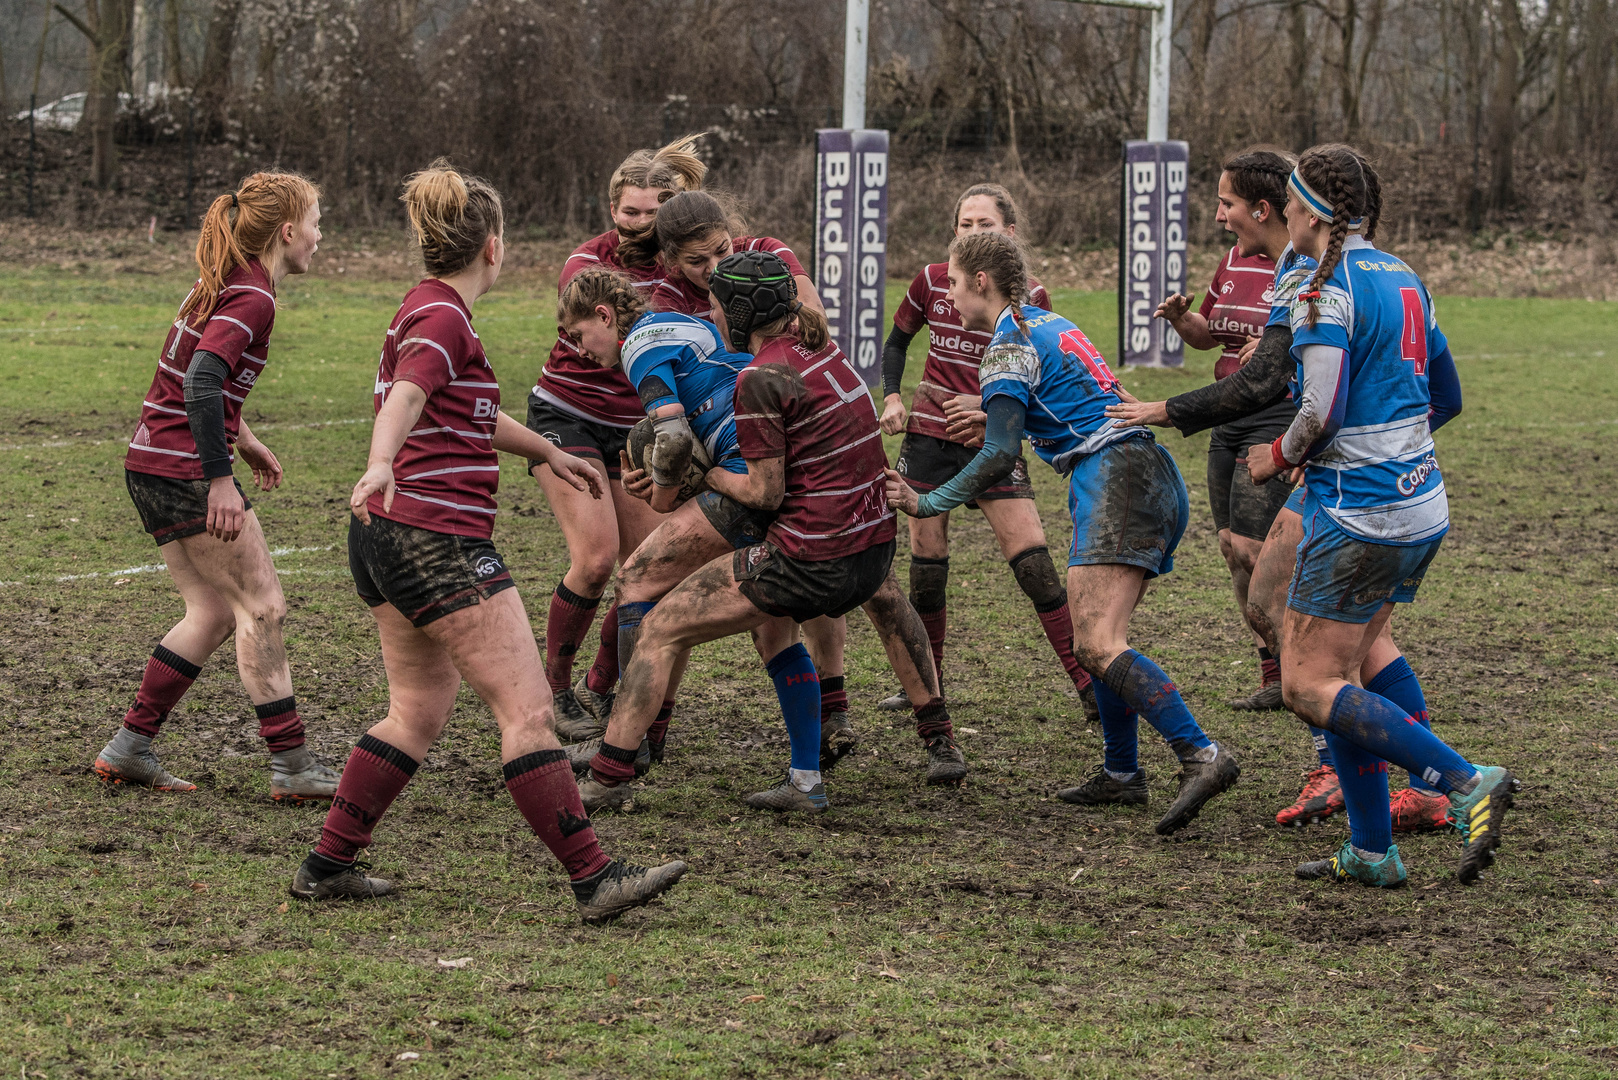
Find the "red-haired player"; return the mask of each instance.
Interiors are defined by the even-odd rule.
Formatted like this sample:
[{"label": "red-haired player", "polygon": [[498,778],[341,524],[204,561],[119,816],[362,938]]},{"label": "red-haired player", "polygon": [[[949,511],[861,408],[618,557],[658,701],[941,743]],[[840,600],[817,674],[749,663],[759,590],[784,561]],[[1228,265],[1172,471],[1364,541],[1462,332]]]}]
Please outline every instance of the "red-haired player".
[{"label": "red-haired player", "polygon": [[[528,462],[561,528],[569,553],[569,568],[553,592],[546,621],[546,675],[557,706],[556,732],[563,740],[578,741],[598,736],[605,728],[618,675],[616,604],[604,616],[596,660],[577,688],[572,687],[573,658],[588,632],[615,564],[635,550],[661,519],[645,502],[626,495],[620,480],[620,457],[628,432],[644,415],[638,395],[618,369],[603,368],[584,358],[566,335],[561,332],[529,397],[526,425],[566,453],[600,461],[612,497],[598,502],[574,490],[537,459]],[[608,195],[614,228],[579,246],[565,263],[558,283],[558,292],[582,269],[599,265],[624,272],[649,296],[664,280],[652,227],[662,204],[674,193],[701,186],[707,168],[693,151],[697,136],[684,136],[657,150],[638,150],[627,157],[610,178]]]},{"label": "red-haired player", "polygon": [[266,366],[278,285],[286,275],[306,273],[321,237],[317,188],[302,176],[261,172],[248,177],[234,193],[219,196],[206,213],[195,252],[201,274],[170,329],[125,462],[127,486],[146,530],[155,538],[187,612],[154,650],[123,726],[97,757],[94,770],[109,782],[137,784],[165,791],[195,791],[195,786],[166,772],[150,747],[162,724],[217,648],[235,634],[239,673],[258,714],[261,734],[272,753],[271,792],[275,800],[330,799],[338,774],[310,757],[296,706],[282,632],[287,607],[260,524],[232,473],[232,443],[262,491],[274,490],[282,479],[281,465],[241,418],[242,405]]},{"label": "red-haired player", "polygon": [[[906,432],[896,468],[917,491],[930,491],[948,482],[975,457],[981,433],[971,421],[978,416],[978,366],[992,334],[966,328],[948,294],[948,262],[928,265],[917,275],[895,313],[893,328],[883,350],[883,433],[890,435]],[[1025,461],[1020,455],[1010,475],[968,505],[983,512],[1020,587],[1031,600],[1044,632],[1082,699],[1087,716],[1098,720],[1091,680],[1073,654],[1073,629],[1065,589],[1051,559]],[[926,626],[935,664],[941,674],[947,623],[946,593],[949,567],[948,512],[931,518],[908,518],[911,556],[909,598]],[[969,187],[957,201],[952,225],[955,236],[986,231],[1014,237],[1018,211],[1010,194],[1000,185],[984,183]],[[900,391],[909,343],[925,327],[929,334],[925,367],[908,415]],[[1049,311],[1050,299],[1041,283],[1029,278],[1028,302]],[[902,709],[909,703],[902,692],[882,702],[882,709]]]},{"label": "red-haired player", "polygon": [[389,686],[389,715],[364,735],[350,757],[317,846],[299,867],[290,890],[303,900],[360,899],[392,893],[390,882],[366,876],[356,857],[448,721],[463,677],[489,706],[500,726],[505,782],[521,814],[568,871],[583,921],[602,922],[667,890],[684,874],[683,862],[647,870],[611,861],[597,842],[566,759],[553,731],[551,694],[523,604],[491,539],[499,474],[497,451],[533,456],[547,464],[557,478],[589,498],[599,498],[604,485],[593,465],[561,451],[501,411],[498,383],[471,322],[471,307],[497,280],[504,255],[501,201],[495,189],[440,162],[408,179],[404,199],[430,276],[408,293],[387,333],[375,386],[376,417],[368,467],[351,496],[349,558],[358,593],[370,606],[379,631]]}]

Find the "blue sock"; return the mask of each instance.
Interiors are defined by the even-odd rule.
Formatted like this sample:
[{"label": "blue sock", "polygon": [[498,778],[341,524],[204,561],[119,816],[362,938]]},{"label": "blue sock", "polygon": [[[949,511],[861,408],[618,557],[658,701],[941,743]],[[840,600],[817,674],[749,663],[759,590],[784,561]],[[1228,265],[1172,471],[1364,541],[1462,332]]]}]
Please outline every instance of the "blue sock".
[{"label": "blue sock", "polygon": [[1198,751],[1213,744],[1194,719],[1174,684],[1154,662],[1134,650],[1126,650],[1109,665],[1104,680],[1107,686],[1159,732],[1182,761],[1191,759]]},{"label": "blue sock", "polygon": [[642,621],[654,606],[656,602],[626,602],[618,604],[618,652],[620,680],[627,671],[635,649]]},{"label": "blue sock", "polygon": [[1391,817],[1387,777],[1388,763],[1331,731],[1326,733],[1349,819],[1351,845],[1364,851],[1379,855],[1384,855],[1392,844]]},{"label": "blue sock", "polygon": [[1101,681],[1095,679],[1092,683],[1099,712],[1104,742],[1104,768],[1117,776],[1134,775],[1139,769],[1137,756],[1138,742],[1138,714]]},{"label": "blue sock", "polygon": [[817,772],[820,767],[820,688],[815,667],[805,646],[800,642],[785,648],[767,663],[767,670],[774,683],[791,743],[791,769]]},{"label": "blue sock", "polygon": [[1331,750],[1325,732],[1321,729],[1310,728],[1312,735],[1314,747],[1317,753],[1320,766],[1335,768]]},{"label": "blue sock", "polygon": [[[1386,699],[1415,719],[1424,727],[1431,731],[1430,718],[1421,683],[1402,654],[1382,669],[1366,686],[1367,690]],[[1410,774],[1410,786],[1425,793],[1437,795],[1438,791],[1416,774]]]},{"label": "blue sock", "polygon": [[1419,776],[1441,792],[1446,793],[1465,786],[1477,772],[1476,768],[1403,711],[1386,699],[1362,689],[1349,685],[1343,687],[1335,699],[1328,721],[1328,730],[1366,751],[1406,769],[1414,776]]}]

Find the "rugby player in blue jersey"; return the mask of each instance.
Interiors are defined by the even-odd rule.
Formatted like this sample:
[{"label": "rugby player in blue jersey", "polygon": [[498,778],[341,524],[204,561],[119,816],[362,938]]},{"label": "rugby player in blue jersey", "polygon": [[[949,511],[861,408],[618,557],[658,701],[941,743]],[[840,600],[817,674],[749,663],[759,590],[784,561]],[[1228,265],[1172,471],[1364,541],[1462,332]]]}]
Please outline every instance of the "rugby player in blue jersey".
[{"label": "rugby player in blue jersey", "polygon": [[1204,734],[1163,669],[1128,645],[1128,624],[1149,579],[1169,571],[1189,514],[1186,487],[1171,457],[1144,428],[1123,426],[1105,416],[1105,407],[1118,401],[1115,378],[1086,336],[1069,320],[1027,304],[1027,271],[1016,241],[990,232],[959,235],[950,248],[949,295],[967,328],[994,332],[979,369],[986,422],[983,448],[952,480],[920,495],[896,471],[888,470],[888,500],[911,516],[932,517],[970,501],[1011,472],[1024,434],[1040,456],[1070,480],[1070,509],[1074,523],[1067,582],[1077,658],[1094,678],[1107,758],[1087,783],[1057,793],[1072,803],[1142,805],[1147,801],[1147,777],[1136,761],[1136,715],[1144,717],[1163,736],[1182,764],[1178,796],[1155,828],[1162,834],[1174,833],[1194,819],[1207,801],[1233,784],[1241,772],[1232,754]]},{"label": "rugby player in blue jersey", "polygon": [[1391,760],[1445,795],[1465,845],[1458,876],[1469,885],[1492,863],[1515,784],[1508,769],[1470,764],[1402,707],[1359,684],[1363,667],[1397,602],[1412,602],[1449,526],[1447,498],[1430,431],[1429,367],[1449,352],[1424,284],[1405,263],[1376,249],[1362,234],[1380,184],[1365,157],[1346,145],[1325,145],[1305,153],[1289,180],[1286,216],[1294,250],[1318,263],[1291,303],[1292,355],[1297,364],[1299,413],[1285,435],[1249,449],[1249,470],[1256,483],[1300,466],[1304,467],[1303,533],[1281,630],[1283,691],[1288,708],[1326,734],[1350,821],[1350,838],[1334,857],[1300,866],[1298,875],[1388,887],[1402,884],[1407,875],[1391,835],[1386,770]]}]

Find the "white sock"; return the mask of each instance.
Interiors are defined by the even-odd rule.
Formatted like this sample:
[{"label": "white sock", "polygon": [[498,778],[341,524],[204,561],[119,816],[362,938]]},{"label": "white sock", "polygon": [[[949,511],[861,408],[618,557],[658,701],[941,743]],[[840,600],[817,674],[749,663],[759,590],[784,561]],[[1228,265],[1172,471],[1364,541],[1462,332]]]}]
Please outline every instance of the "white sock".
[{"label": "white sock", "polygon": [[1196,750],[1185,760],[1200,763],[1210,763],[1215,760],[1218,750],[1218,742],[1211,742],[1208,746]]},{"label": "white sock", "polygon": [[814,787],[822,782],[820,770],[803,770],[794,768],[789,770],[790,782],[800,792],[809,793]]},{"label": "white sock", "polygon": [[307,743],[287,750],[272,753],[272,767],[278,771],[288,774],[294,774],[304,771],[314,763],[312,756],[307,748]]}]

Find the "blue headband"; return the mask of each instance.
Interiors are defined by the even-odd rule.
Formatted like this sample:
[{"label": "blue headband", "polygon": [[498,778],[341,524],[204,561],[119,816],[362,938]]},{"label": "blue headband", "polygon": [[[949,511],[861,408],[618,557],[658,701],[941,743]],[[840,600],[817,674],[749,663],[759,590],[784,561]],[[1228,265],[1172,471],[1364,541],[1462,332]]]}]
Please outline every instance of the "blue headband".
[{"label": "blue headband", "polygon": [[[1292,172],[1287,183],[1287,189],[1299,199],[1309,210],[1312,215],[1324,222],[1330,224],[1334,222],[1334,212],[1330,203],[1317,193],[1302,177],[1296,167]],[[1348,226],[1350,232],[1360,232],[1365,224],[1364,217],[1350,219]]]}]

